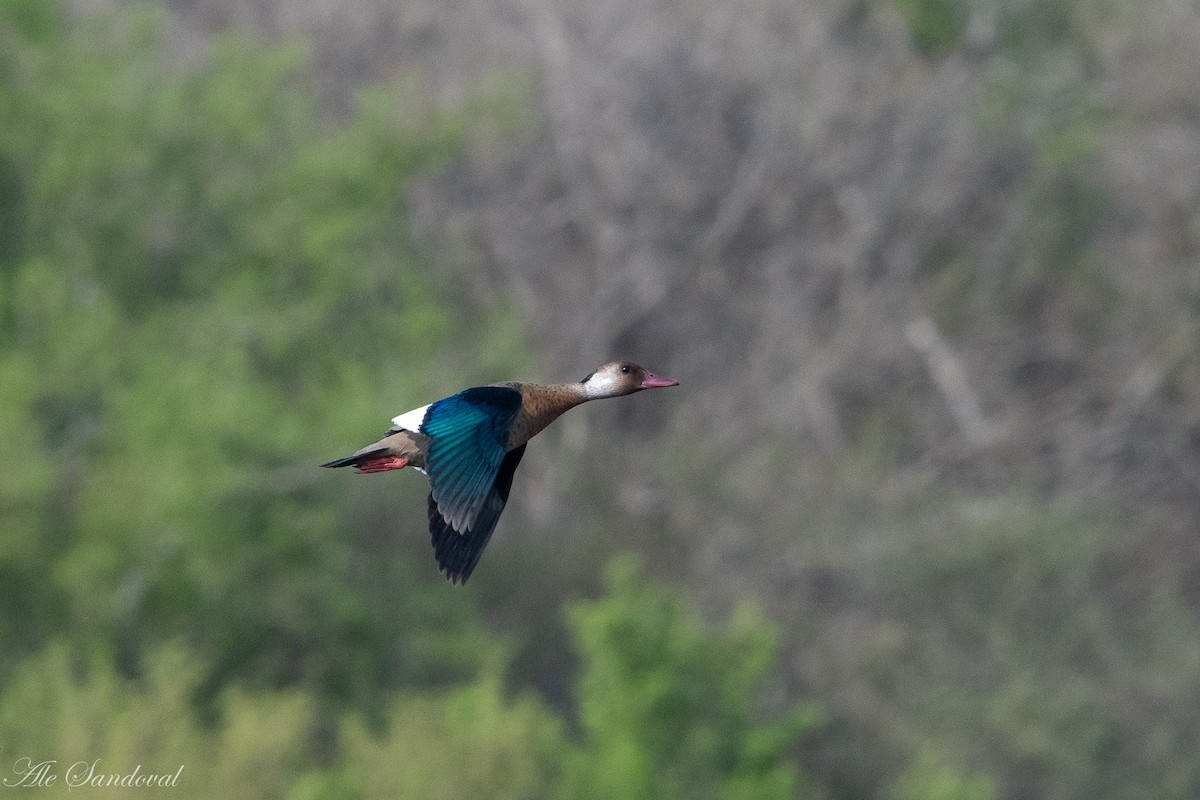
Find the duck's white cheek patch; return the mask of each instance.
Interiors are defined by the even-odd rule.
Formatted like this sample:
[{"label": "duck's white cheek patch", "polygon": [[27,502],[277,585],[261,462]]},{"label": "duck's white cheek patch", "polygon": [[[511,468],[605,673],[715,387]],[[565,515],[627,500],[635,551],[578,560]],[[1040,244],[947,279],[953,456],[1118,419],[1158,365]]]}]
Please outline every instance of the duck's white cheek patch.
[{"label": "duck's white cheek patch", "polygon": [[618,381],[611,375],[606,373],[604,374],[594,375],[585,385],[585,390],[586,396],[593,399],[607,397],[611,395],[616,388]]},{"label": "duck's white cheek patch", "polygon": [[430,405],[426,405],[393,418],[392,422],[395,427],[413,432],[419,432],[420,426]]}]

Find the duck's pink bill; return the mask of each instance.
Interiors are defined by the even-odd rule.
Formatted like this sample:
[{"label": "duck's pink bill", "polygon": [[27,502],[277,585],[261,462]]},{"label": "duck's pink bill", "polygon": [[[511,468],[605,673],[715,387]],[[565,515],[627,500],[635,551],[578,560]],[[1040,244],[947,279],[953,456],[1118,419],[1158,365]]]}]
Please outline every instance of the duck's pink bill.
[{"label": "duck's pink bill", "polygon": [[679,385],[678,381],[656,375],[646,371],[646,376],[639,387],[645,389],[670,387]]}]

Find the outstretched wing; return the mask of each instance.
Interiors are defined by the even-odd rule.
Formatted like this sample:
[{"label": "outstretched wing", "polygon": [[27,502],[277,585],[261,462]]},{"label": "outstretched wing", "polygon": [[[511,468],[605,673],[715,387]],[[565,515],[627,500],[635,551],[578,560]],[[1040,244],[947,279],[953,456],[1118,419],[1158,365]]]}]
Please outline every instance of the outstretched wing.
[{"label": "outstretched wing", "polygon": [[431,502],[436,505],[440,517],[456,532],[464,534],[472,529],[493,488],[506,451],[510,426],[521,405],[521,395],[516,389],[505,387],[476,387],[429,405],[419,431],[430,438],[425,461],[431,488]]},{"label": "outstretched wing", "polygon": [[428,514],[433,547],[439,568],[453,584],[465,584],[479,560],[482,552],[492,535],[509,496],[514,474],[525,450],[524,444],[510,452],[505,456],[497,472],[495,480],[473,525],[465,532],[459,533],[450,526],[442,515],[431,492],[428,501]]}]

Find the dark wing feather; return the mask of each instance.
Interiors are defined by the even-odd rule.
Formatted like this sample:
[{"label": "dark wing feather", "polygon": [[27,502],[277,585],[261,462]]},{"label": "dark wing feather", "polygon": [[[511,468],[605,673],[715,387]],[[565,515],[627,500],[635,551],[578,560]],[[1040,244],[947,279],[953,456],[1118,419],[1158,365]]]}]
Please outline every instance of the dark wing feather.
[{"label": "dark wing feather", "polygon": [[425,468],[428,472],[432,498],[439,510],[440,517],[457,532],[464,533],[471,529],[488,499],[507,448],[510,427],[521,406],[521,392],[509,387],[476,387],[432,404],[426,414],[419,431],[429,437]]},{"label": "dark wing feather", "polygon": [[495,479],[473,524],[466,532],[459,533],[445,520],[431,491],[428,500],[428,516],[435,557],[440,569],[453,584],[465,584],[476,565],[484,548],[489,541],[507,501],[516,469],[520,462],[526,446],[522,445],[506,454],[496,474]]}]

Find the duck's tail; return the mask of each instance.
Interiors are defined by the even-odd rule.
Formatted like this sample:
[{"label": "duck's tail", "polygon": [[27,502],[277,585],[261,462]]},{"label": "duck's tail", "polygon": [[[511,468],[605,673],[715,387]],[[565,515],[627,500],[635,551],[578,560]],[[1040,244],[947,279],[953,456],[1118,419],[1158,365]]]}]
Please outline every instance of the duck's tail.
[{"label": "duck's tail", "polygon": [[377,448],[358,452],[350,456],[334,460],[320,465],[327,468],[338,468],[348,466],[355,466],[358,472],[366,474],[401,469],[408,465],[408,459],[389,455],[388,448]]}]

